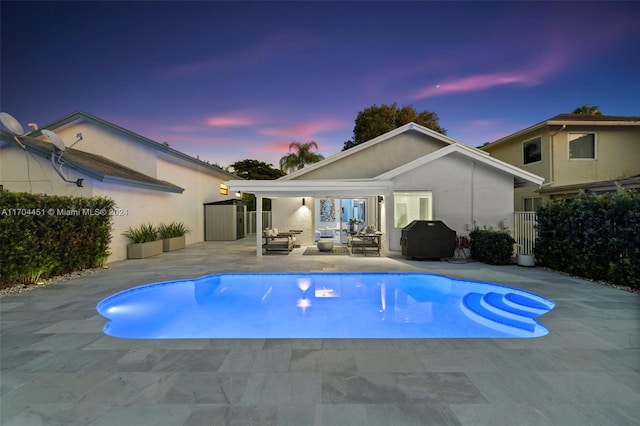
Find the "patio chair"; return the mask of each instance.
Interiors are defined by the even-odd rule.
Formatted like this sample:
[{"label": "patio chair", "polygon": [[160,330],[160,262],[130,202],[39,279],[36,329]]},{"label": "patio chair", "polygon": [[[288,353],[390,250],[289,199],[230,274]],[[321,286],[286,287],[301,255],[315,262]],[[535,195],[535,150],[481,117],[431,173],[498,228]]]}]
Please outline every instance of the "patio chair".
[{"label": "patio chair", "polygon": [[380,256],[381,254],[381,241],[382,233],[371,230],[366,232],[361,232],[352,236],[350,239],[351,252],[354,254],[357,253],[361,253],[366,256],[368,252],[374,253]]},{"label": "patio chair", "polygon": [[277,251],[282,252],[286,250],[287,254],[293,250],[294,243],[292,236],[279,235],[274,232],[274,230],[268,229],[264,231],[263,236],[265,242],[262,247],[267,252],[273,251]]},{"label": "patio chair", "polygon": [[296,236],[298,234],[295,232],[282,232],[277,229],[279,228],[272,228],[273,233],[278,237],[289,237],[292,239],[294,248],[299,247]]}]

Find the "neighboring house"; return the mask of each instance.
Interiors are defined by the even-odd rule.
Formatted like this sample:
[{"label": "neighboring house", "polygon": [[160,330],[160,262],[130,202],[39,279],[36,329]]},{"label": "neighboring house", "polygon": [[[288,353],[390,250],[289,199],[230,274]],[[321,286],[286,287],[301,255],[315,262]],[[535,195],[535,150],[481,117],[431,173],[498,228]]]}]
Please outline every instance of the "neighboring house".
[{"label": "neighboring house", "polygon": [[68,180],[74,182],[82,178],[81,187],[74,183],[67,183],[52,167],[51,159],[54,146],[45,139],[40,130],[19,138],[26,148],[22,150],[9,133],[3,131],[0,135],[0,185],[7,190],[55,195],[98,196],[108,197],[114,200],[117,206],[113,224],[110,262],[126,258],[126,246],[129,241],[121,235],[128,227],[135,227],[150,222],[156,225],[178,221],[184,222],[192,231],[187,237],[187,244],[204,241],[204,203],[226,200],[233,197],[220,195],[220,184],[224,181],[238,178],[216,166],[211,165],[173,149],[166,144],[159,143],[84,112],[76,112],[41,128],[55,131],[68,146],[78,139],[77,134],[82,133],[82,140],[72,148],[67,148],[62,155],[63,166],[55,165]]},{"label": "neighboring house", "polygon": [[[313,244],[316,235],[334,229],[337,234],[344,235],[347,226],[346,219],[356,218],[363,221],[363,225],[373,225],[384,233],[383,246],[386,250],[401,251],[401,230],[414,219],[441,220],[460,235],[468,235],[474,227],[501,228],[508,227],[513,216],[513,187],[542,185],[543,178],[492,157],[483,152],[413,122],[274,181],[228,181],[230,190],[254,193],[258,200],[256,204],[260,208],[262,197],[272,198],[273,227],[283,230],[298,229],[304,231],[298,238],[302,244]],[[256,236],[257,254],[261,255],[261,234]],[[262,216],[258,210],[258,221]]]},{"label": "neighboring house", "polygon": [[533,211],[550,199],[565,199],[574,197],[580,189],[597,193],[613,191],[617,184],[627,188],[640,188],[640,117],[599,116],[571,114],[561,114],[479,148],[493,157],[545,178],[545,182],[541,188],[531,187],[516,189],[514,200],[514,209],[518,211]]}]

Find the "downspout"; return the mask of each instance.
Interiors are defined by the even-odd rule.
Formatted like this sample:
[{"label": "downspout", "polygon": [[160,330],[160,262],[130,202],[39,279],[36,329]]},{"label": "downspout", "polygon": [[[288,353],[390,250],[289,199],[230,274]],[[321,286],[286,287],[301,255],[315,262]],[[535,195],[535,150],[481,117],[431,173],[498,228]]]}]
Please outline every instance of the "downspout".
[{"label": "downspout", "polygon": [[561,128],[555,132],[550,134],[550,175],[549,173],[550,178],[550,182],[547,183],[542,186],[549,186],[553,184],[554,182],[554,137],[561,132],[566,129],[566,124],[563,124]]}]

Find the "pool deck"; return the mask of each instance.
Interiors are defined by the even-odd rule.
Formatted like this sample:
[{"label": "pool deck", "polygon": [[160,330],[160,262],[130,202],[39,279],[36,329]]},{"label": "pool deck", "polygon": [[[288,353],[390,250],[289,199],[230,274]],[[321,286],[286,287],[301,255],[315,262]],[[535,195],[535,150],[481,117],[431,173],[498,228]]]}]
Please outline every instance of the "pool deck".
[{"label": "pool deck", "polygon": [[[147,259],[118,262],[91,275],[0,299],[0,425],[137,425],[266,425],[317,426],[384,425],[638,425],[640,417],[640,296],[538,268],[411,261],[399,257],[303,256],[304,247],[291,253],[255,257],[253,237],[238,241],[197,243],[182,250]],[[111,338],[101,332],[106,320],[95,311],[96,304],[107,295],[136,285],[221,272],[253,272],[259,271],[421,271],[500,283],[535,292],[556,301],[556,308],[538,319],[551,331],[544,337],[529,339],[228,339],[136,340]]]}]

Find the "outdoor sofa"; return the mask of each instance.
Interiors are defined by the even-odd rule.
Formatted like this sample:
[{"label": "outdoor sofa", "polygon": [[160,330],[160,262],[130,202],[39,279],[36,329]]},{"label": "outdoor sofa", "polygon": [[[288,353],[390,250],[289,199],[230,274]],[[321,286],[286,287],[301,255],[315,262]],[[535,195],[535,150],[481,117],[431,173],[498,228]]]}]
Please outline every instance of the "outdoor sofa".
[{"label": "outdoor sofa", "polygon": [[292,251],[294,247],[295,243],[295,234],[289,233],[278,233],[277,229],[272,229],[266,228],[263,235],[265,242],[262,247],[268,252],[271,251],[286,251],[287,253]]}]

